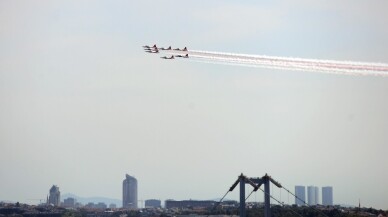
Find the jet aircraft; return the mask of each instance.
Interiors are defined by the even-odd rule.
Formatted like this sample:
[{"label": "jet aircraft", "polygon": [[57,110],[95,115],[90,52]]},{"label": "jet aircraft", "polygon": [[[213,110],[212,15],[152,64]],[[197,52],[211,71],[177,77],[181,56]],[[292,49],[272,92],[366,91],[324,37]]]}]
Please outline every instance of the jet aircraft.
[{"label": "jet aircraft", "polygon": [[168,57],[166,56],[160,58],[164,59],[174,59],[174,55],[171,55],[171,57]]},{"label": "jet aircraft", "polygon": [[159,50],[157,49],[153,50],[145,50],[145,52],[152,53],[159,53]]},{"label": "jet aircraft", "polygon": [[169,48],[165,48],[161,47],[160,50],[172,50],[171,46],[167,47]]},{"label": "jet aircraft", "polygon": [[187,48],[187,47],[182,48],[184,49],[176,48],[172,50],[181,51],[188,51]]},{"label": "jet aircraft", "polygon": [[189,58],[188,54],[184,55],[176,55],[175,57],[185,58]]},{"label": "jet aircraft", "polygon": [[157,48],[156,44],[155,44],[152,46],[144,45],[143,48],[149,49],[153,48]]}]

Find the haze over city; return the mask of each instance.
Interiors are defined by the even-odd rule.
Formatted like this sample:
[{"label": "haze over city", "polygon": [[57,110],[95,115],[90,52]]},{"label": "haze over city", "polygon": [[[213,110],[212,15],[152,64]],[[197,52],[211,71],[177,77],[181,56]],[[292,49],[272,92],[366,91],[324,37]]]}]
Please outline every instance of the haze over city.
[{"label": "haze over city", "polygon": [[[295,185],[334,186],[334,204],[358,205],[360,198],[361,206],[388,209],[388,176],[386,172],[388,145],[388,77],[338,75],[309,72],[210,64],[186,60],[164,60],[143,52],[141,46],[153,44],[200,50],[348,61],[388,63],[388,28],[386,24],[388,3],[382,0],[370,1],[246,1],[242,2],[230,1],[215,2],[203,1],[88,1],[84,0],[0,1],[0,200],[32,203],[31,199],[45,199],[52,184],[59,186],[62,193],[72,193],[84,197],[99,196],[122,199],[122,183],[126,173],[137,178],[139,199],[213,199],[222,197],[241,172],[253,178],[267,173],[291,190]],[[262,201],[263,194],[258,192],[251,200]],[[238,198],[237,191],[230,195],[232,200]],[[274,195],[279,196],[280,192],[274,188]],[[287,204],[287,197],[284,193],[282,198]]]}]

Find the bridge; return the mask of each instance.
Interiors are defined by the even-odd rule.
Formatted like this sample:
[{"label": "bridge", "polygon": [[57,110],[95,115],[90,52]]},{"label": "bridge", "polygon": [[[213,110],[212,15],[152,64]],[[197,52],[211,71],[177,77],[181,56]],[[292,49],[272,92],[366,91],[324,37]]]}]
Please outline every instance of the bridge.
[{"label": "bridge", "polygon": [[[270,190],[270,185],[271,183],[277,187],[286,191],[307,206],[309,206],[305,201],[298,197],[289,190],[276,181],[270,176],[266,174],[260,178],[261,177],[248,177],[241,173],[233,184],[228,190],[225,194],[215,206],[218,206],[230,191],[231,193],[239,184],[240,190],[240,198],[239,209],[240,217],[246,217],[246,207],[245,203],[251,194],[256,191],[260,189],[264,194],[264,217],[271,217],[270,200],[271,198],[284,207],[284,203],[272,196]],[[253,189],[250,194],[246,198],[245,193],[245,185],[247,184],[253,187]],[[323,213],[323,212],[313,207],[311,207],[315,210],[319,212],[324,216],[328,216]],[[303,216],[290,208],[290,210],[298,216]],[[260,188],[264,185],[264,190]]]}]

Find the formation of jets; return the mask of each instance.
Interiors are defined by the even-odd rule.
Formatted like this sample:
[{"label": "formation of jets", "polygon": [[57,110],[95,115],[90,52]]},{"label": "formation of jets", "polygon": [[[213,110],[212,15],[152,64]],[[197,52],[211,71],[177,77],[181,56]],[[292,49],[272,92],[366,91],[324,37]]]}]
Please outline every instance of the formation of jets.
[{"label": "formation of jets", "polygon": [[[152,53],[159,53],[160,50],[165,51],[169,50],[180,51],[188,51],[187,47],[185,47],[182,49],[178,48],[172,49],[171,46],[167,47],[168,48],[161,47],[157,47],[157,46],[155,43],[153,46],[145,45],[143,47],[145,51],[145,52]],[[168,56],[160,57],[163,59],[175,59],[175,57],[184,58],[189,58],[188,54],[184,55],[171,55],[169,58]]]}]

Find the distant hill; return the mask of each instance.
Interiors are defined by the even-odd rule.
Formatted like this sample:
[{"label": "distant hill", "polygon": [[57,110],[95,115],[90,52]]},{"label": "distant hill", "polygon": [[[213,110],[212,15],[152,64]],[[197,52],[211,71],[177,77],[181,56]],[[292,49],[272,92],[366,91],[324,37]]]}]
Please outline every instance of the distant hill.
[{"label": "distant hill", "polygon": [[91,202],[96,204],[97,203],[102,202],[108,205],[108,206],[111,204],[116,204],[117,207],[121,207],[122,205],[122,201],[118,199],[109,198],[103,197],[81,197],[74,194],[68,193],[61,195],[61,199],[62,201],[67,198],[72,197],[70,198],[75,198],[77,202],[81,203],[84,205]]},{"label": "distant hill", "polygon": [[0,198],[0,202],[5,203],[15,203],[17,202],[6,200],[1,200]]}]

